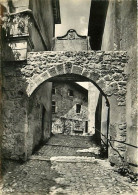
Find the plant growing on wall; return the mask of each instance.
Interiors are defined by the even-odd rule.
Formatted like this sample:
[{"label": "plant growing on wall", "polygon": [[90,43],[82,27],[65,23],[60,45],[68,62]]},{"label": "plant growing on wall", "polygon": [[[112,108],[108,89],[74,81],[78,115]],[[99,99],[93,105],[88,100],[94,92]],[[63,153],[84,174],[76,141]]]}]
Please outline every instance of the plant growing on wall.
[{"label": "plant growing on wall", "polygon": [[5,13],[3,17],[1,17],[2,24],[2,28],[5,30],[6,36],[11,35],[9,36],[15,35],[19,35],[26,34],[28,33],[28,29],[32,26],[32,23],[30,21],[30,17],[28,15],[26,16],[23,14],[16,14],[13,16],[12,17],[9,13]]},{"label": "plant growing on wall", "polygon": [[30,17],[28,15],[26,16],[19,14],[18,14],[14,16],[13,21],[13,29],[14,27],[17,32],[17,34],[25,34],[23,33],[27,34],[28,32],[29,27],[31,26]]},{"label": "plant growing on wall", "polygon": [[4,13],[4,14],[3,18],[1,15],[0,17],[0,21],[2,22],[0,22],[3,30],[5,31],[7,37],[10,27],[11,27],[11,19],[9,15],[9,13]]}]

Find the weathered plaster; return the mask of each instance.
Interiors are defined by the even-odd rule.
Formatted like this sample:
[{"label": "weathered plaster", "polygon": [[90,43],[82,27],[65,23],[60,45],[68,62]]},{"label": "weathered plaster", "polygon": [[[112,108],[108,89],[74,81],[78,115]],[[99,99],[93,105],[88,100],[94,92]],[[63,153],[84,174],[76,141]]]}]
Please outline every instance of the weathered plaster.
[{"label": "weathered plaster", "polygon": [[[127,93],[126,94],[126,115],[127,125],[126,129],[127,133],[127,137],[126,142],[135,146],[137,146],[137,108],[137,82],[136,84],[137,78],[137,24],[137,1],[135,0],[125,1],[110,1],[107,14],[102,42],[102,46],[101,49],[105,51],[116,50],[126,50],[127,52],[129,57],[126,70],[128,77],[126,89]],[[126,156],[127,162],[132,164],[132,170],[136,172],[138,171],[136,166],[138,165],[138,161],[137,148],[131,147],[132,146],[127,146],[127,151]]]},{"label": "weathered plaster", "polygon": [[[85,124],[87,120],[88,122],[88,94],[84,88],[79,87],[79,90],[74,83],[58,82],[56,83],[54,83],[55,90],[55,94],[52,95],[52,101],[55,101],[56,103],[56,112],[52,114],[52,132],[57,133],[61,133],[70,134],[72,135],[78,132],[76,131],[79,130],[81,134],[85,133]],[[76,113],[76,104],[80,104],[81,105],[81,109],[80,113]],[[68,90],[73,90],[73,96],[69,96],[68,92],[70,91]],[[68,127],[68,128],[66,127],[67,125]]]},{"label": "weathered plaster", "polygon": [[116,95],[118,101],[118,105],[125,105],[125,96],[126,92],[127,76],[125,71],[125,65],[127,62],[127,56],[126,52],[112,52],[92,51],[70,52],[58,52],[52,51],[50,52],[32,52],[28,53],[27,64],[20,69],[22,75],[25,77],[28,84],[26,91],[29,97],[37,87],[46,80],[58,75],[67,74],[78,74],[83,76],[91,80],[98,85],[107,96]]},{"label": "weathered plaster", "polygon": [[[110,106],[110,120],[109,135],[113,138],[118,138],[119,125],[126,123],[125,115],[126,113],[125,101],[127,77],[125,67],[127,63],[127,56],[126,52],[108,52],[98,51],[64,52],[46,51],[44,52],[32,52],[28,53],[27,61],[10,63],[5,63],[3,67],[3,90],[4,98],[3,121],[5,130],[3,138],[4,142],[4,147],[3,147],[5,155],[14,159],[22,158],[26,157],[31,154],[32,149],[28,149],[29,139],[26,139],[27,134],[29,126],[28,111],[29,102],[35,94],[39,94],[39,90],[43,85],[47,81],[57,76],[62,75],[66,77],[68,75],[75,79],[75,75],[79,75],[83,78],[94,83],[108,99]],[[114,156],[112,150],[109,149],[109,157],[115,161],[112,157]],[[38,139],[33,142],[38,144]],[[124,126],[123,130],[126,131],[126,126]],[[41,119],[40,115],[39,119],[38,124]],[[31,148],[35,147],[32,145]]]}]

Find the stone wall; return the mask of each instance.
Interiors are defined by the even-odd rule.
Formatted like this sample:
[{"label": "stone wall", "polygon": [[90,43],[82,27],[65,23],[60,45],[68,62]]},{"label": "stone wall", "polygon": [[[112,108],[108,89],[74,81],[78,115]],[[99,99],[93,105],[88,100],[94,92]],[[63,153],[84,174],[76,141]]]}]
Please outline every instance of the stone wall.
[{"label": "stone wall", "polygon": [[[75,75],[81,75],[86,78],[87,81],[90,80],[96,84],[104,95],[106,94],[106,99],[107,97],[110,105],[110,117],[109,136],[113,139],[117,139],[122,141],[120,134],[124,134],[124,138],[126,135],[126,107],[125,109],[126,101],[126,90],[127,78],[125,64],[127,61],[127,57],[125,52],[108,52],[96,51],[98,52],[92,51],[83,51],[79,52],[52,52],[30,53],[28,55],[28,62],[32,67],[30,74],[35,74],[35,78],[31,80],[29,79],[27,90],[29,96],[44,80],[52,78],[59,75],[73,75],[75,80]],[[118,154],[113,150],[109,147],[109,160],[115,163],[120,163]],[[121,149],[121,153],[124,157],[126,148],[121,146],[117,143],[112,142],[113,145],[119,152]],[[26,65],[24,70],[23,68],[24,76],[27,68]],[[40,64],[40,55],[41,57],[41,62],[43,65]],[[124,126],[124,129],[120,128],[120,126]],[[36,66],[37,62],[38,61],[39,66]],[[36,70],[40,72],[39,76]],[[29,75],[25,78],[28,80]],[[35,68],[33,65],[35,60]]]},{"label": "stone wall", "polygon": [[[39,0],[40,1],[34,0],[23,0],[25,1],[17,0],[13,0],[9,1],[7,0],[3,0],[1,3],[6,7],[8,12],[11,13],[20,13],[22,14],[23,12],[28,10],[29,12],[29,16],[31,19],[32,25],[31,34],[31,38],[33,42],[34,46],[34,51],[53,50],[54,44],[53,40],[55,33],[55,20],[54,9],[58,12],[61,13],[57,10],[60,8],[54,6],[52,2],[52,0],[45,0],[47,1]],[[60,19],[61,18],[57,19],[60,20]]]},{"label": "stone wall", "polygon": [[95,113],[98,100],[98,97],[100,92],[97,88],[96,86],[91,83],[89,83],[88,92],[88,112],[89,124],[88,122],[89,131],[91,134],[95,134]]},{"label": "stone wall", "polygon": [[102,133],[101,137],[103,145],[107,144],[107,138],[106,140],[107,136],[109,138],[108,132],[109,118],[110,120],[109,116],[110,118],[109,113],[109,109],[110,109],[107,104],[106,100],[103,96],[102,99],[102,106],[101,121],[101,133]]},{"label": "stone wall", "polygon": [[71,29],[66,33],[67,34],[61,37],[57,37],[55,40],[55,44],[54,51],[77,51],[88,50],[88,37],[79,35],[77,33],[74,29]]},{"label": "stone wall", "polygon": [[[25,81],[19,69],[20,65],[16,64],[9,63],[4,65],[3,70],[3,138],[2,149],[3,157],[8,158],[19,160],[18,159],[26,160],[28,156],[32,153],[33,149],[38,145],[40,141],[45,141],[50,137],[51,127],[51,92],[52,84],[48,83],[45,83],[39,87],[39,90],[36,90],[32,96],[28,99],[25,93]],[[43,110],[45,107],[45,116]],[[43,124],[43,129],[42,127]]]},{"label": "stone wall", "polygon": [[[27,61],[20,62],[8,63],[8,62],[3,65],[3,94],[4,98],[3,119],[4,128],[3,143],[4,143],[3,148],[5,156],[15,159],[27,157],[27,154],[31,154],[27,150],[30,141],[26,139],[28,132],[28,112],[29,100],[33,94],[37,93],[40,87],[45,81],[49,81],[54,77],[62,75],[66,77],[70,76],[72,80],[76,78],[76,75],[80,75],[83,80],[90,81],[94,83],[108,100],[110,105],[110,122],[109,133],[112,138],[119,138],[118,135],[119,135],[118,131],[125,132],[126,124],[126,101],[125,101],[127,78],[126,72],[127,56],[126,52],[108,52],[98,51],[64,52],[48,51],[43,52],[32,52],[28,53]],[[112,150],[109,149],[109,156],[112,157],[113,161],[118,161],[118,157],[116,158]],[[34,103],[37,102],[34,97]],[[41,107],[39,107],[39,111],[41,112]],[[38,124],[41,119],[40,115],[39,119]],[[35,140],[35,143],[38,143],[38,140]]]},{"label": "stone wall", "polygon": [[125,65],[127,62],[127,56],[126,52],[119,52],[115,51],[115,52],[94,51],[66,52],[53,51],[49,52],[32,52],[28,53],[27,63],[25,63],[23,67],[19,69],[24,77],[25,77],[28,84],[26,93],[30,96],[37,87],[47,79],[49,79],[52,77],[64,74],[76,74],[84,76],[88,79],[92,79],[94,83],[96,83],[103,91],[107,96],[116,95],[118,103],[121,106],[125,105],[125,97],[126,91],[125,87],[127,82],[126,68]]},{"label": "stone wall", "polygon": [[19,12],[23,10],[28,9],[29,4],[29,0],[19,1],[21,0],[10,0],[12,1],[5,0],[1,0],[0,4],[1,3],[5,8],[6,6],[6,8],[9,13],[18,12]]},{"label": "stone wall", "polygon": [[[88,121],[88,95],[87,90],[83,89],[81,86],[77,86],[77,84],[73,83],[64,83],[59,82],[57,83],[53,83],[55,88],[55,96],[53,93],[52,97],[52,101],[55,101],[56,105],[56,112],[52,114],[52,131],[55,133],[75,134],[75,131],[77,134],[77,130],[81,132],[79,133],[85,133],[85,122]],[[76,104],[80,104],[81,105],[81,109],[80,113],[76,113]],[[72,90],[73,92],[73,96],[69,96],[69,90]],[[68,125],[68,129],[67,127]],[[59,130],[60,128],[60,132]]]},{"label": "stone wall", "polygon": [[[96,86],[95,86],[91,83],[89,83],[88,92],[88,107],[89,113],[88,111],[89,119],[89,131],[94,135],[95,133],[95,138],[97,138],[97,141],[104,146],[107,144],[107,138],[106,140],[108,133],[108,121],[109,117],[108,114],[109,106],[107,101],[103,95],[101,101],[98,101],[99,97],[101,94],[99,90],[98,90]],[[100,133],[101,131],[101,135]]]},{"label": "stone wall", "polygon": [[[4,60],[2,68],[3,81],[2,85],[3,103],[3,144],[3,153],[5,158],[20,159],[25,160],[32,152],[36,145],[43,139],[43,141],[49,138],[51,129],[51,91],[52,83],[46,83],[40,87],[38,92],[35,91],[33,95],[28,99],[25,92],[26,85],[27,85],[25,77],[23,77],[21,70],[25,64],[24,65],[23,60],[26,60],[27,51],[36,51],[53,50],[53,41],[55,24],[54,17],[53,5],[51,0],[43,2],[25,0],[25,1],[16,0],[8,1],[6,0],[1,2],[7,9],[7,11],[11,14],[11,18],[13,18],[18,15],[18,11],[20,13],[19,17],[22,19],[26,17],[30,17],[30,28],[26,28],[28,24],[28,20],[25,24],[25,29],[28,29],[22,33],[19,34],[18,21],[14,26],[11,19],[11,26],[14,29],[10,29],[11,37],[4,37],[4,48],[5,54],[3,53]],[[44,95],[42,95],[41,91],[45,91]],[[54,7],[55,13],[58,8]],[[41,17],[41,12],[43,14]],[[18,56],[13,54],[18,54]]]},{"label": "stone wall", "polygon": [[[11,23],[9,31],[7,36],[8,36],[5,42],[6,43],[10,46],[13,51],[10,53],[18,52],[18,53],[20,60],[26,59],[26,55],[27,51],[36,51],[53,50],[54,45],[54,41],[53,39],[55,32],[55,27],[54,14],[53,9],[59,9],[57,8],[53,8],[52,0],[42,1],[40,0],[39,2],[34,0],[34,1],[25,0],[25,2],[12,0],[8,3],[4,4],[9,12],[10,14],[10,23]],[[22,22],[19,21],[23,21],[21,26],[25,26],[21,28],[20,28],[19,24]],[[10,57],[9,61],[13,60]],[[7,61],[7,54],[5,58]],[[43,13],[43,15],[40,14]]]},{"label": "stone wall", "polygon": [[22,158],[21,159],[25,158],[25,130],[26,132],[28,127],[27,114],[27,106],[28,102],[26,96],[24,92],[24,86],[25,84],[21,74],[20,75],[18,70],[16,70],[20,67],[17,65],[16,67],[13,65],[9,63],[10,64],[3,64],[3,92],[2,90],[3,98],[3,107],[2,112],[3,110],[3,142],[2,146],[3,156],[7,158],[18,159]]},{"label": "stone wall", "polygon": [[[53,50],[54,45],[52,44],[54,43],[53,40],[55,33],[55,26],[54,17],[53,13],[52,0],[45,0],[47,1],[41,0],[30,0],[29,9],[31,9],[33,13],[34,18],[35,18],[39,28],[39,32],[42,34],[43,40],[46,46],[46,49],[44,50]],[[39,43],[35,36],[35,38],[33,40],[34,44],[37,45],[37,51],[42,51],[42,49],[38,49]],[[32,36],[34,32],[32,29]]]},{"label": "stone wall", "polygon": [[29,5],[29,0],[19,1],[21,0],[11,0],[8,4],[10,8],[10,12],[14,13],[12,12],[18,12],[22,11],[26,9],[28,9]]},{"label": "stone wall", "polygon": [[[126,1],[128,0],[124,1],[110,1],[107,14],[104,31],[102,43],[102,50],[108,51],[115,50],[125,50],[128,52],[129,58],[127,67],[126,72],[128,74],[128,78],[126,92],[127,90],[126,99],[126,113],[127,127],[125,123],[120,129],[121,132],[124,126],[125,130],[126,128],[127,134],[127,140],[123,133],[120,132],[119,138],[120,137],[122,133],[122,139],[126,141],[126,142],[135,146],[137,146],[137,110],[136,112],[137,104],[137,87],[136,83],[137,77],[136,73],[137,65],[137,30],[137,1],[135,0]],[[126,158],[128,162],[130,164],[133,171],[137,172],[137,170],[136,166],[138,165],[137,158],[137,149],[133,147],[127,146],[127,153]]]},{"label": "stone wall", "polygon": [[40,143],[45,142],[50,138],[52,127],[52,122],[51,103],[51,89],[52,83],[46,82],[36,91],[31,97],[30,97],[28,105],[28,128],[26,134],[26,138],[25,140],[27,152],[27,156],[29,156],[33,153],[32,152]]}]

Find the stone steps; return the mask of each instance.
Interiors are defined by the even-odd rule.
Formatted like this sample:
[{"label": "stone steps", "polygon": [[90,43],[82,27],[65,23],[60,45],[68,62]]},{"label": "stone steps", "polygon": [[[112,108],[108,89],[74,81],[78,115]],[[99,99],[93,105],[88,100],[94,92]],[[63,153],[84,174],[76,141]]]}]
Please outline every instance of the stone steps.
[{"label": "stone steps", "polygon": [[58,134],[54,134],[49,140],[47,143],[49,145],[53,145],[64,146],[75,147],[73,148],[78,147],[83,148],[96,147],[96,144],[95,144],[93,139],[92,136],[84,136],[68,135]]},{"label": "stone steps", "polygon": [[60,157],[58,156],[68,157],[72,156],[77,157],[81,157],[100,158],[99,154],[100,148],[93,143],[91,137],[74,136],[57,134],[55,135],[53,135],[49,141],[40,149],[34,154],[36,157],[33,157],[37,159],[37,157],[42,156],[48,160],[53,157]]}]

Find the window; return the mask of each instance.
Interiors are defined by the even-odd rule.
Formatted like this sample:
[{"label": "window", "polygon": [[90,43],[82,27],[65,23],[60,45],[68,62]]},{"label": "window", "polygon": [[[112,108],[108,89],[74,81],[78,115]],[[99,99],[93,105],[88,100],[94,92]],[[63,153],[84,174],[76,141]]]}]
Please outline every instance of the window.
[{"label": "window", "polygon": [[85,121],[85,133],[88,133],[88,121]]},{"label": "window", "polygon": [[56,102],[54,101],[52,101],[52,113],[56,113]]},{"label": "window", "polygon": [[81,111],[81,105],[80,104],[76,104],[76,113],[80,113]]},{"label": "window", "polygon": [[73,90],[69,90],[68,93],[69,96],[73,96]]},{"label": "window", "polygon": [[52,94],[55,94],[56,92],[56,91],[55,87],[52,87]]}]

